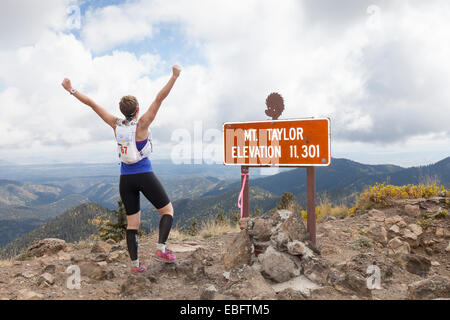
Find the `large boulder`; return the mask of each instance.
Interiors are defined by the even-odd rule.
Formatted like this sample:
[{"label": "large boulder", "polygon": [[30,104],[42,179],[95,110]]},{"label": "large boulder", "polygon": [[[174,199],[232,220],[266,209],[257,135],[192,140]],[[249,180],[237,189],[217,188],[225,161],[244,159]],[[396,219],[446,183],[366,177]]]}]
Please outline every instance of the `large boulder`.
[{"label": "large boulder", "polygon": [[[278,214],[281,218],[280,217],[281,222],[276,226],[272,234],[271,238],[271,242],[273,246],[277,249],[281,251],[287,251],[287,243],[295,240],[302,241],[309,238],[304,221],[299,213],[293,213],[289,211],[285,210],[277,210]],[[282,218],[285,218],[284,221]]]},{"label": "large boulder", "polygon": [[95,263],[87,262],[89,263],[84,263],[80,265],[80,268],[81,276],[86,276],[92,279],[97,280],[109,280],[115,278],[115,275],[113,271],[109,271]]},{"label": "large boulder", "polygon": [[263,277],[260,272],[258,272],[253,268],[247,265],[241,265],[231,269],[229,276],[229,281],[224,287],[226,295],[229,295],[241,300],[248,300],[252,299],[256,300],[271,299],[275,299],[276,295],[274,290],[266,281]]},{"label": "large boulder", "polygon": [[253,251],[253,245],[248,234],[246,230],[243,230],[239,233],[238,233],[227,247],[223,259],[225,269],[228,270],[232,269],[232,268],[241,264],[250,264]]},{"label": "large boulder", "polygon": [[368,219],[369,221],[380,222],[384,222],[385,220],[385,216],[384,212],[381,211],[376,209],[373,209],[368,212]]},{"label": "large boulder", "polygon": [[403,258],[405,262],[405,267],[408,272],[421,276],[425,276],[428,274],[431,267],[431,261],[425,257],[419,255],[411,254],[407,254],[403,256]]},{"label": "large boulder", "polygon": [[272,233],[272,226],[271,222],[267,219],[257,218],[249,220],[249,221],[247,225],[247,230],[249,235],[255,240],[260,242],[264,242],[269,241]]},{"label": "large boulder", "polygon": [[370,289],[368,288],[367,284],[367,280],[366,276],[363,276],[359,273],[353,270],[350,270],[350,271],[346,273],[344,281],[341,284],[348,289],[349,289],[354,292],[359,296],[367,297],[371,297],[372,293]]},{"label": "large boulder", "polygon": [[51,255],[57,253],[62,250],[66,249],[66,243],[65,241],[61,239],[51,238],[46,238],[33,245],[28,248],[27,253],[32,256],[40,257],[44,255]]},{"label": "large boulder", "polygon": [[313,257],[314,255],[313,251],[309,248],[308,248],[306,244],[300,241],[296,240],[288,242],[286,246],[289,254],[294,255],[299,255],[304,259],[309,259]]},{"label": "large boulder", "polygon": [[391,249],[393,254],[409,254],[410,252],[410,246],[408,243],[401,240],[400,237],[396,237],[392,239],[391,239],[388,244],[389,249]]},{"label": "large boulder", "polygon": [[381,225],[376,223],[372,223],[369,227],[368,233],[369,235],[373,240],[382,244],[385,245],[387,244],[387,232],[385,228]]},{"label": "large boulder", "polygon": [[390,238],[394,238],[400,235],[400,228],[396,225],[395,224],[391,226],[388,231],[388,237]]},{"label": "large boulder", "polygon": [[394,271],[394,266],[390,260],[382,255],[375,255],[371,253],[361,253],[354,256],[343,265],[343,269],[347,272],[349,270],[354,270],[358,272],[366,278],[368,276],[367,271],[369,266],[374,265],[378,266],[380,269],[382,282],[384,283],[388,282],[392,279]]},{"label": "large boulder", "polygon": [[420,299],[429,299],[446,298],[450,298],[450,279],[440,276],[434,276],[424,280],[418,281],[413,283],[408,286],[408,298],[413,300]]},{"label": "large boulder", "polygon": [[409,230],[418,237],[419,237],[423,234],[423,230],[422,227],[417,224],[409,224],[408,227]]},{"label": "large boulder", "polygon": [[50,286],[54,284],[55,283],[55,279],[54,276],[49,273],[44,273],[38,278],[37,283],[39,286],[43,284]]},{"label": "large boulder", "polygon": [[146,277],[142,276],[129,275],[128,278],[123,281],[120,287],[120,295],[126,297],[133,296],[137,296],[144,295],[149,292],[151,287],[151,283]]},{"label": "large boulder", "polygon": [[398,215],[396,215],[385,219],[385,224],[389,227],[395,224],[403,224],[405,223],[402,217]]},{"label": "large boulder", "polygon": [[412,248],[416,248],[418,247],[420,243],[419,242],[418,236],[410,230],[408,229],[404,229],[401,234],[403,239],[407,242],[409,243],[409,244]]},{"label": "large boulder", "polygon": [[420,209],[419,205],[416,205],[406,204],[404,208],[404,212],[409,216],[414,217],[418,216],[420,213]]},{"label": "large boulder", "polygon": [[302,259],[301,264],[304,276],[305,276],[310,280],[321,285],[326,285],[327,281],[328,274],[330,266],[326,260],[316,257],[312,257],[308,259]]},{"label": "large boulder", "polygon": [[200,295],[200,299],[203,300],[213,300],[218,290],[216,289],[214,285],[210,284],[206,286],[205,286],[202,291]]},{"label": "large boulder", "polygon": [[102,241],[97,241],[93,246],[91,249],[91,253],[102,254],[109,254],[110,250],[111,252],[112,245],[106,242]]},{"label": "large boulder", "polygon": [[282,209],[274,211],[271,215],[270,220],[273,226],[276,226],[288,219],[288,218],[292,213],[291,211],[283,209]]},{"label": "large boulder", "polygon": [[259,255],[258,259],[262,266],[262,270],[264,275],[276,282],[282,282],[287,281],[296,276],[300,276],[300,267],[296,264],[291,256],[283,252],[278,252],[271,246],[267,248],[264,254]]}]

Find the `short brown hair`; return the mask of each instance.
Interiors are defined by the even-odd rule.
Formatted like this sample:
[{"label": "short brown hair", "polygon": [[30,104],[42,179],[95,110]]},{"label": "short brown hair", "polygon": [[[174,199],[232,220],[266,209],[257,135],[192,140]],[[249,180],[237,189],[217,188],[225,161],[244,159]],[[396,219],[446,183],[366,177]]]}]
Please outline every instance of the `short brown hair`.
[{"label": "short brown hair", "polygon": [[122,112],[125,117],[128,117],[134,114],[138,105],[138,101],[137,101],[136,97],[129,95],[126,96],[122,97],[119,104],[121,112]]}]

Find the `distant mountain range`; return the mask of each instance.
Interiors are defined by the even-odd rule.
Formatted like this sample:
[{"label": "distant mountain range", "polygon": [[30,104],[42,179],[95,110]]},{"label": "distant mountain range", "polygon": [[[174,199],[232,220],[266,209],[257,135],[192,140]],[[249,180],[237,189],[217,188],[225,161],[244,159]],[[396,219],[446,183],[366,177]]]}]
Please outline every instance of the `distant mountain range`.
[{"label": "distant mountain range", "polygon": [[[78,232],[74,220],[69,219],[70,214],[66,214],[70,208],[77,209],[80,203],[85,213],[76,219],[102,214],[107,210],[116,208],[118,198],[118,176],[102,176],[63,177],[52,177],[45,179],[45,183],[20,182],[8,179],[0,180],[0,247],[4,246],[15,239],[20,241],[11,246],[17,248],[19,243],[27,243],[40,232],[36,231],[45,226],[49,236],[58,223],[71,226],[73,233],[85,235],[89,232]],[[333,159],[330,167],[316,167],[316,185],[319,202],[322,196],[335,203],[343,203],[351,206],[364,188],[379,182],[386,182],[397,185],[437,182],[450,188],[450,156],[432,165],[407,168],[391,165],[367,165],[344,159]],[[214,217],[221,209],[227,214],[238,212],[237,200],[240,189],[239,171],[233,168],[235,180],[222,180],[218,176],[202,174],[198,176],[177,174],[160,179],[167,190],[174,206],[175,211],[174,224],[181,228],[187,228],[195,219],[200,223],[209,217]],[[304,208],[306,204],[306,170],[302,168],[286,170],[274,175],[262,177],[255,174],[255,168],[250,168],[250,198],[251,212],[257,205],[261,210],[266,211],[276,206],[283,192],[292,192]],[[147,230],[158,228],[159,216],[156,211],[145,198],[141,196],[143,228]],[[70,233],[60,235],[70,238]],[[99,205],[87,204],[93,201]]]},{"label": "distant mountain range", "polygon": [[[365,187],[373,185],[378,182],[385,182],[396,185],[414,184],[423,183],[436,182],[450,188],[450,156],[432,165],[407,168],[391,165],[366,165],[346,159],[333,158],[329,167],[316,167],[316,191],[319,193],[326,193],[331,201],[352,203],[354,199]],[[296,195],[299,199],[300,203],[304,203],[304,195],[306,192],[306,169],[300,168],[270,176],[257,179],[251,179],[251,174],[252,168],[250,168],[250,183],[251,187],[258,187],[268,191],[276,195],[280,195],[284,192],[290,192]],[[224,190],[213,189],[204,195],[217,195],[227,190],[239,188],[240,182],[230,183]]]},{"label": "distant mountain range", "polygon": [[98,218],[105,219],[110,219],[112,215],[112,211],[95,203],[84,203],[67,211],[20,237],[11,242],[0,251],[0,257],[9,257],[18,254],[22,249],[26,248],[35,241],[47,238],[57,238],[66,240],[68,242],[75,242],[89,238],[92,235],[98,234],[98,227],[92,221]]}]

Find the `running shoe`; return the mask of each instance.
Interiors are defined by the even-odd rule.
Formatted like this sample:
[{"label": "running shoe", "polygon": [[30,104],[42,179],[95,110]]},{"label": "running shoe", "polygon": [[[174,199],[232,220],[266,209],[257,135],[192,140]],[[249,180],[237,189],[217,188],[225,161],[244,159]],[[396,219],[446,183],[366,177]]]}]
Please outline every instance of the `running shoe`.
[{"label": "running shoe", "polygon": [[141,263],[139,263],[139,267],[132,267],[131,270],[132,273],[142,273],[146,271],[148,269]]},{"label": "running shoe", "polygon": [[157,250],[156,252],[155,259],[160,262],[174,262],[176,258],[176,257],[167,247],[164,254],[161,250]]}]

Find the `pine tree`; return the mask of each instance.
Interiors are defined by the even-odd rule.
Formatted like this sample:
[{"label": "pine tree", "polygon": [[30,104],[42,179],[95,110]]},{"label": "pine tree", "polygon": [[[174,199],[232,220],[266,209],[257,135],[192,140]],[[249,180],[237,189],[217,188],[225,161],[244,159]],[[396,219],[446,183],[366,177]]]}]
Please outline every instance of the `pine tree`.
[{"label": "pine tree", "polygon": [[198,228],[197,221],[195,218],[194,221],[193,221],[191,226],[189,227],[188,234],[192,236],[196,236],[198,233]]},{"label": "pine tree", "polygon": [[[100,238],[103,240],[112,239],[117,242],[122,240],[125,238],[127,227],[127,217],[125,208],[123,203],[121,199],[117,201],[119,209],[118,210],[114,210],[114,214],[116,218],[116,222],[109,221],[101,226],[99,232]],[[140,237],[145,233],[139,229],[138,234]]]},{"label": "pine tree", "polygon": [[219,210],[216,216],[215,220],[215,224],[217,225],[224,224],[225,220],[225,214],[223,209],[219,209]]},{"label": "pine tree", "polygon": [[280,199],[279,205],[278,205],[277,209],[281,210],[282,209],[288,209],[291,204],[293,200],[293,194],[289,192],[284,192]]},{"label": "pine tree", "polygon": [[261,212],[261,211],[257,205],[256,205],[254,209],[254,211],[252,217],[256,217],[260,216]]},{"label": "pine tree", "polygon": [[300,213],[301,209],[300,205],[299,205],[295,199],[293,194],[289,192],[284,192],[280,199],[279,205],[277,207],[278,211],[283,209],[288,210],[295,213]]},{"label": "pine tree", "polygon": [[230,209],[229,214],[231,218],[231,221],[232,225],[237,225],[239,223],[240,217],[240,213],[239,211],[235,211],[231,210]]}]

